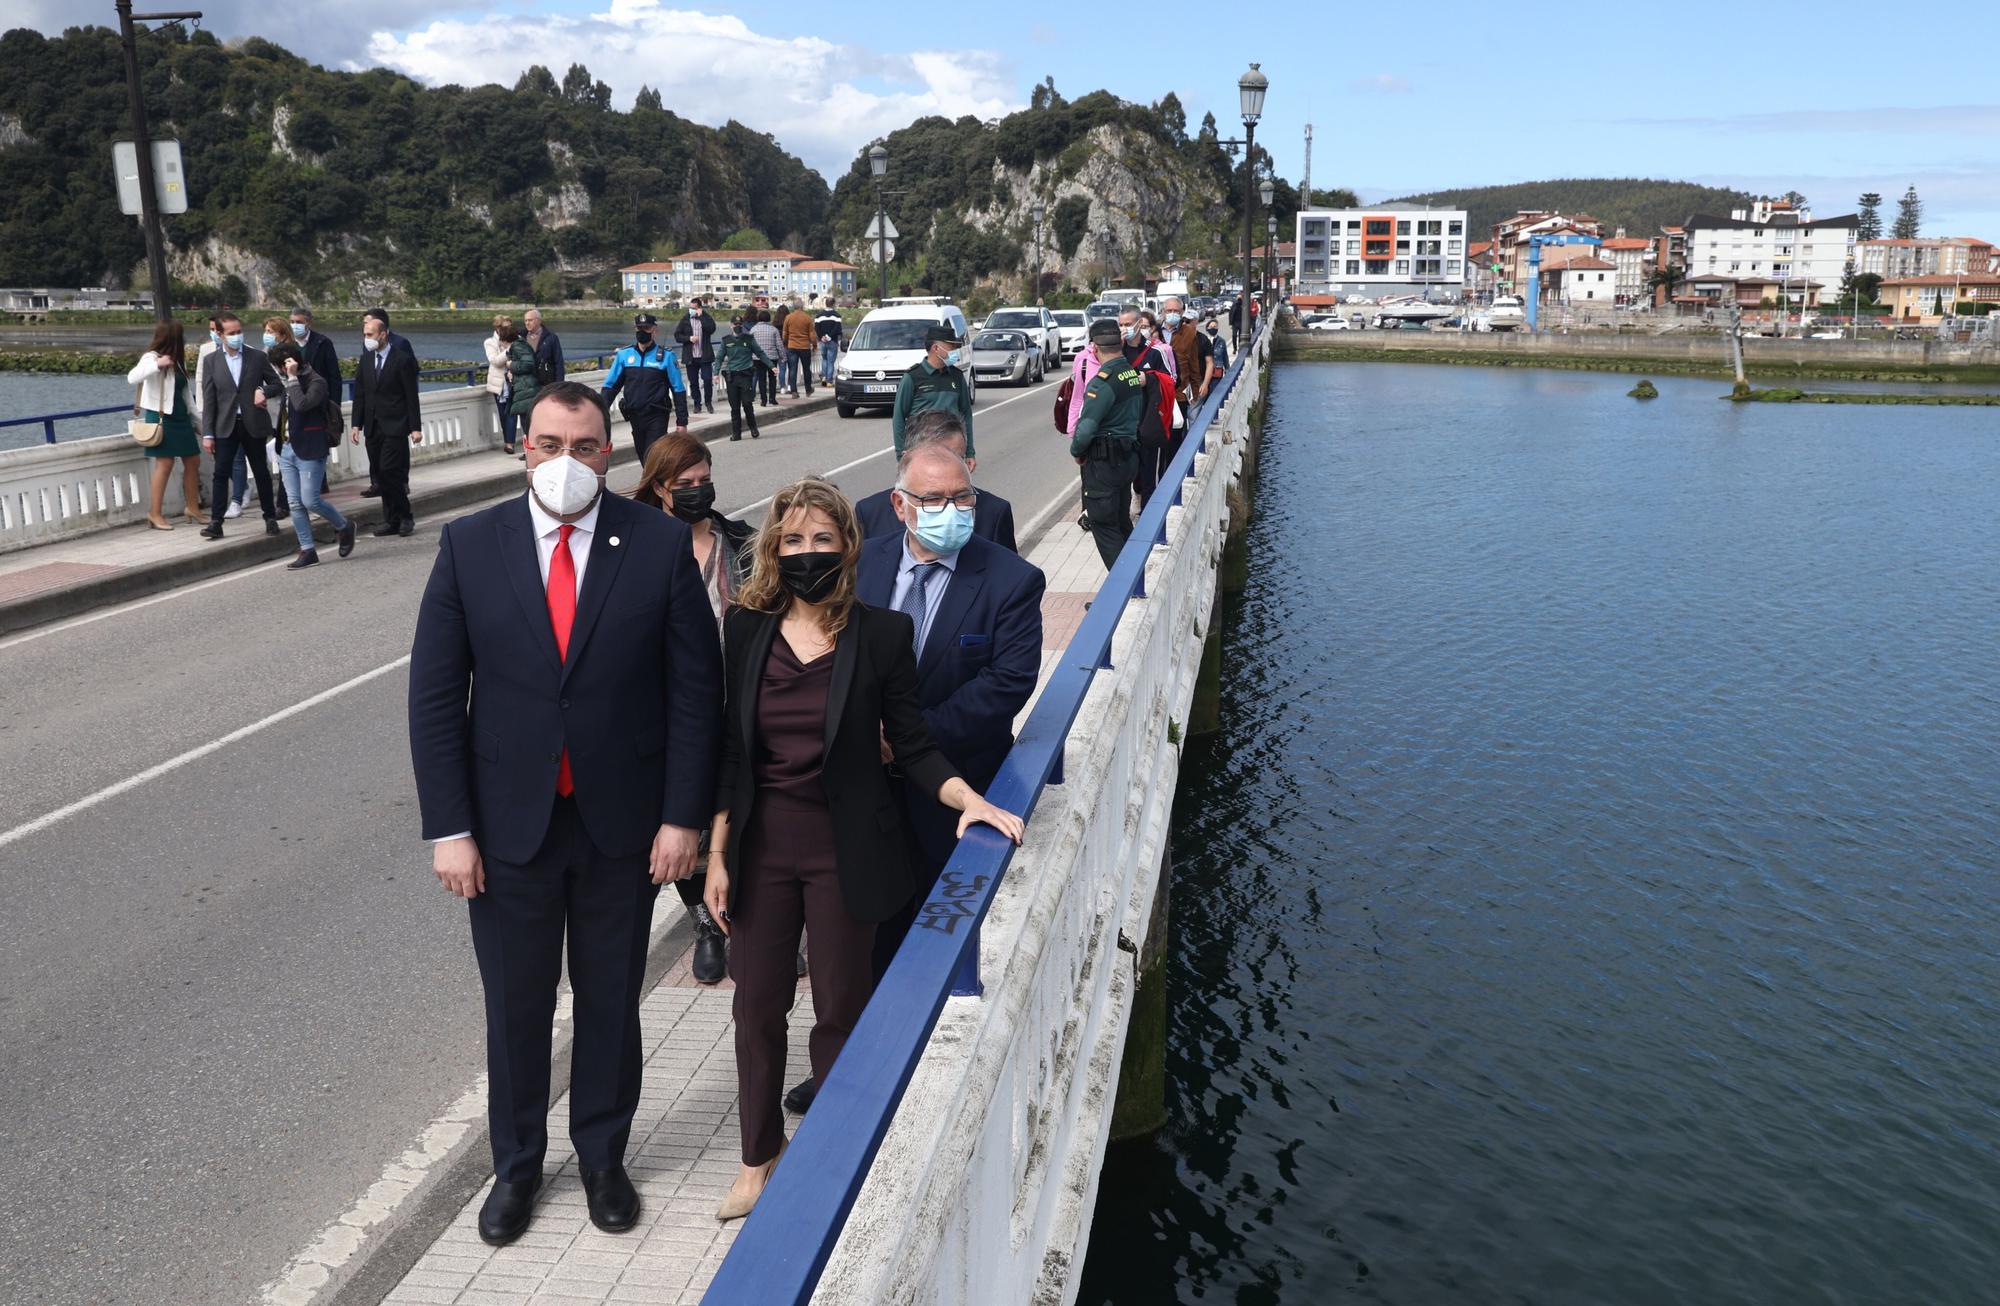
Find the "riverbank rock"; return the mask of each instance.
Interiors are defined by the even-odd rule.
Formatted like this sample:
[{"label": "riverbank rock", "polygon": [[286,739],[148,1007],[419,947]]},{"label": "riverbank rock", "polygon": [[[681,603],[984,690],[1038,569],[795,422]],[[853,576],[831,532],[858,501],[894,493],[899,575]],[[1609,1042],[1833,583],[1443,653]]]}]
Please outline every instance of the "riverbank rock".
[{"label": "riverbank rock", "polygon": [[1640,381],[1635,387],[1628,392],[1628,397],[1643,400],[1649,400],[1659,397],[1659,390],[1649,379]]}]

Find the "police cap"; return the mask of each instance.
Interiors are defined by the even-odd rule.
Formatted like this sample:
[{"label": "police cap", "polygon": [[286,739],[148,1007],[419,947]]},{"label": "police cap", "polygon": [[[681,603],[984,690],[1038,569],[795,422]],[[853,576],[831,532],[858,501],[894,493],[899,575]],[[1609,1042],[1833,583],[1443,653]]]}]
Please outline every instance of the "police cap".
[{"label": "police cap", "polygon": [[1088,338],[1091,344],[1107,344],[1114,345],[1120,343],[1123,335],[1117,319],[1105,317],[1094,320],[1089,327]]},{"label": "police cap", "polygon": [[657,317],[650,313],[642,312],[634,315],[634,326],[651,328],[657,326]]},{"label": "police cap", "polygon": [[927,327],[924,337],[925,344],[944,342],[955,344],[960,343],[960,337],[948,323],[936,323]]}]

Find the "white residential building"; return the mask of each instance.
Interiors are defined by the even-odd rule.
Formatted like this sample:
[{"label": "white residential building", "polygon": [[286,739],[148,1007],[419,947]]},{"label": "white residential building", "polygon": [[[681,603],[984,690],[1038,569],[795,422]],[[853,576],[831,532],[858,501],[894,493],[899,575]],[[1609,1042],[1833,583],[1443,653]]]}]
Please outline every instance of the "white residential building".
[{"label": "white residential building", "polygon": [[1686,273],[1690,279],[1705,275],[1736,278],[1771,277],[1779,283],[1779,293],[1793,302],[1811,306],[1833,299],[1858,258],[1856,214],[1814,221],[1809,210],[1796,210],[1781,201],[1759,200],[1752,207],[1734,210],[1728,218],[1697,214],[1686,223],[1687,256]]},{"label": "white residential building", "polygon": [[1966,237],[1928,239],[1884,239],[1859,242],[1859,271],[1893,279],[1940,275],[1982,275],[1988,272],[1993,258],[1993,246],[1987,242]]},{"label": "white residential building", "polygon": [[1466,211],[1405,204],[1385,204],[1365,208],[1303,211],[1297,215],[1293,284],[1296,293],[1342,295],[1359,293],[1372,297],[1413,294],[1441,300],[1456,300],[1463,290],[1467,254]]},{"label": "white residential building", "polygon": [[1587,256],[1569,260],[1554,274],[1558,281],[1561,302],[1575,306],[1609,307],[1617,301],[1616,265],[1605,259]]}]

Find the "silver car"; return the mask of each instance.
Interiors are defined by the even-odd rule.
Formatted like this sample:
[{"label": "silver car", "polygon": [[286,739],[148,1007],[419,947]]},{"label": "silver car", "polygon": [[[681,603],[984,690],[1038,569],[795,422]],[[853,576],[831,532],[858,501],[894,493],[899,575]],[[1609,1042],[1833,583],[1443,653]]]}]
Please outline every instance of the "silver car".
[{"label": "silver car", "polygon": [[1012,384],[1035,384],[1042,380],[1044,372],[1044,353],[1031,340],[1026,332],[1018,330],[988,330],[976,334],[971,343],[972,369],[977,380],[1006,382]]}]

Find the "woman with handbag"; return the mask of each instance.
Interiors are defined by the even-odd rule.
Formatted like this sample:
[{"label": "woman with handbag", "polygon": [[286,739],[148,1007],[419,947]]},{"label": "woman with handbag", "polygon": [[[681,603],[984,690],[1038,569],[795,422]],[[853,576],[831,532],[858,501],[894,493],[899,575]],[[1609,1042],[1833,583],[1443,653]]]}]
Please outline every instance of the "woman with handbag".
[{"label": "woman with handbag", "polygon": [[517,414],[521,411],[515,404],[511,380],[510,355],[516,332],[510,316],[502,314],[493,317],[493,333],[482,342],[488,367],[485,389],[494,399],[503,441],[503,451],[510,456],[515,453]]},{"label": "woman with handbag", "polygon": [[135,403],[140,415],[128,424],[128,432],[145,448],[150,474],[149,526],[158,530],[173,530],[163,511],[165,492],[176,457],[182,461],[183,510],[191,522],[206,524],[199,507],[200,444],[196,433],[186,367],[183,328],[177,320],[158,324],[147,350],[126,378],[136,389]]}]

